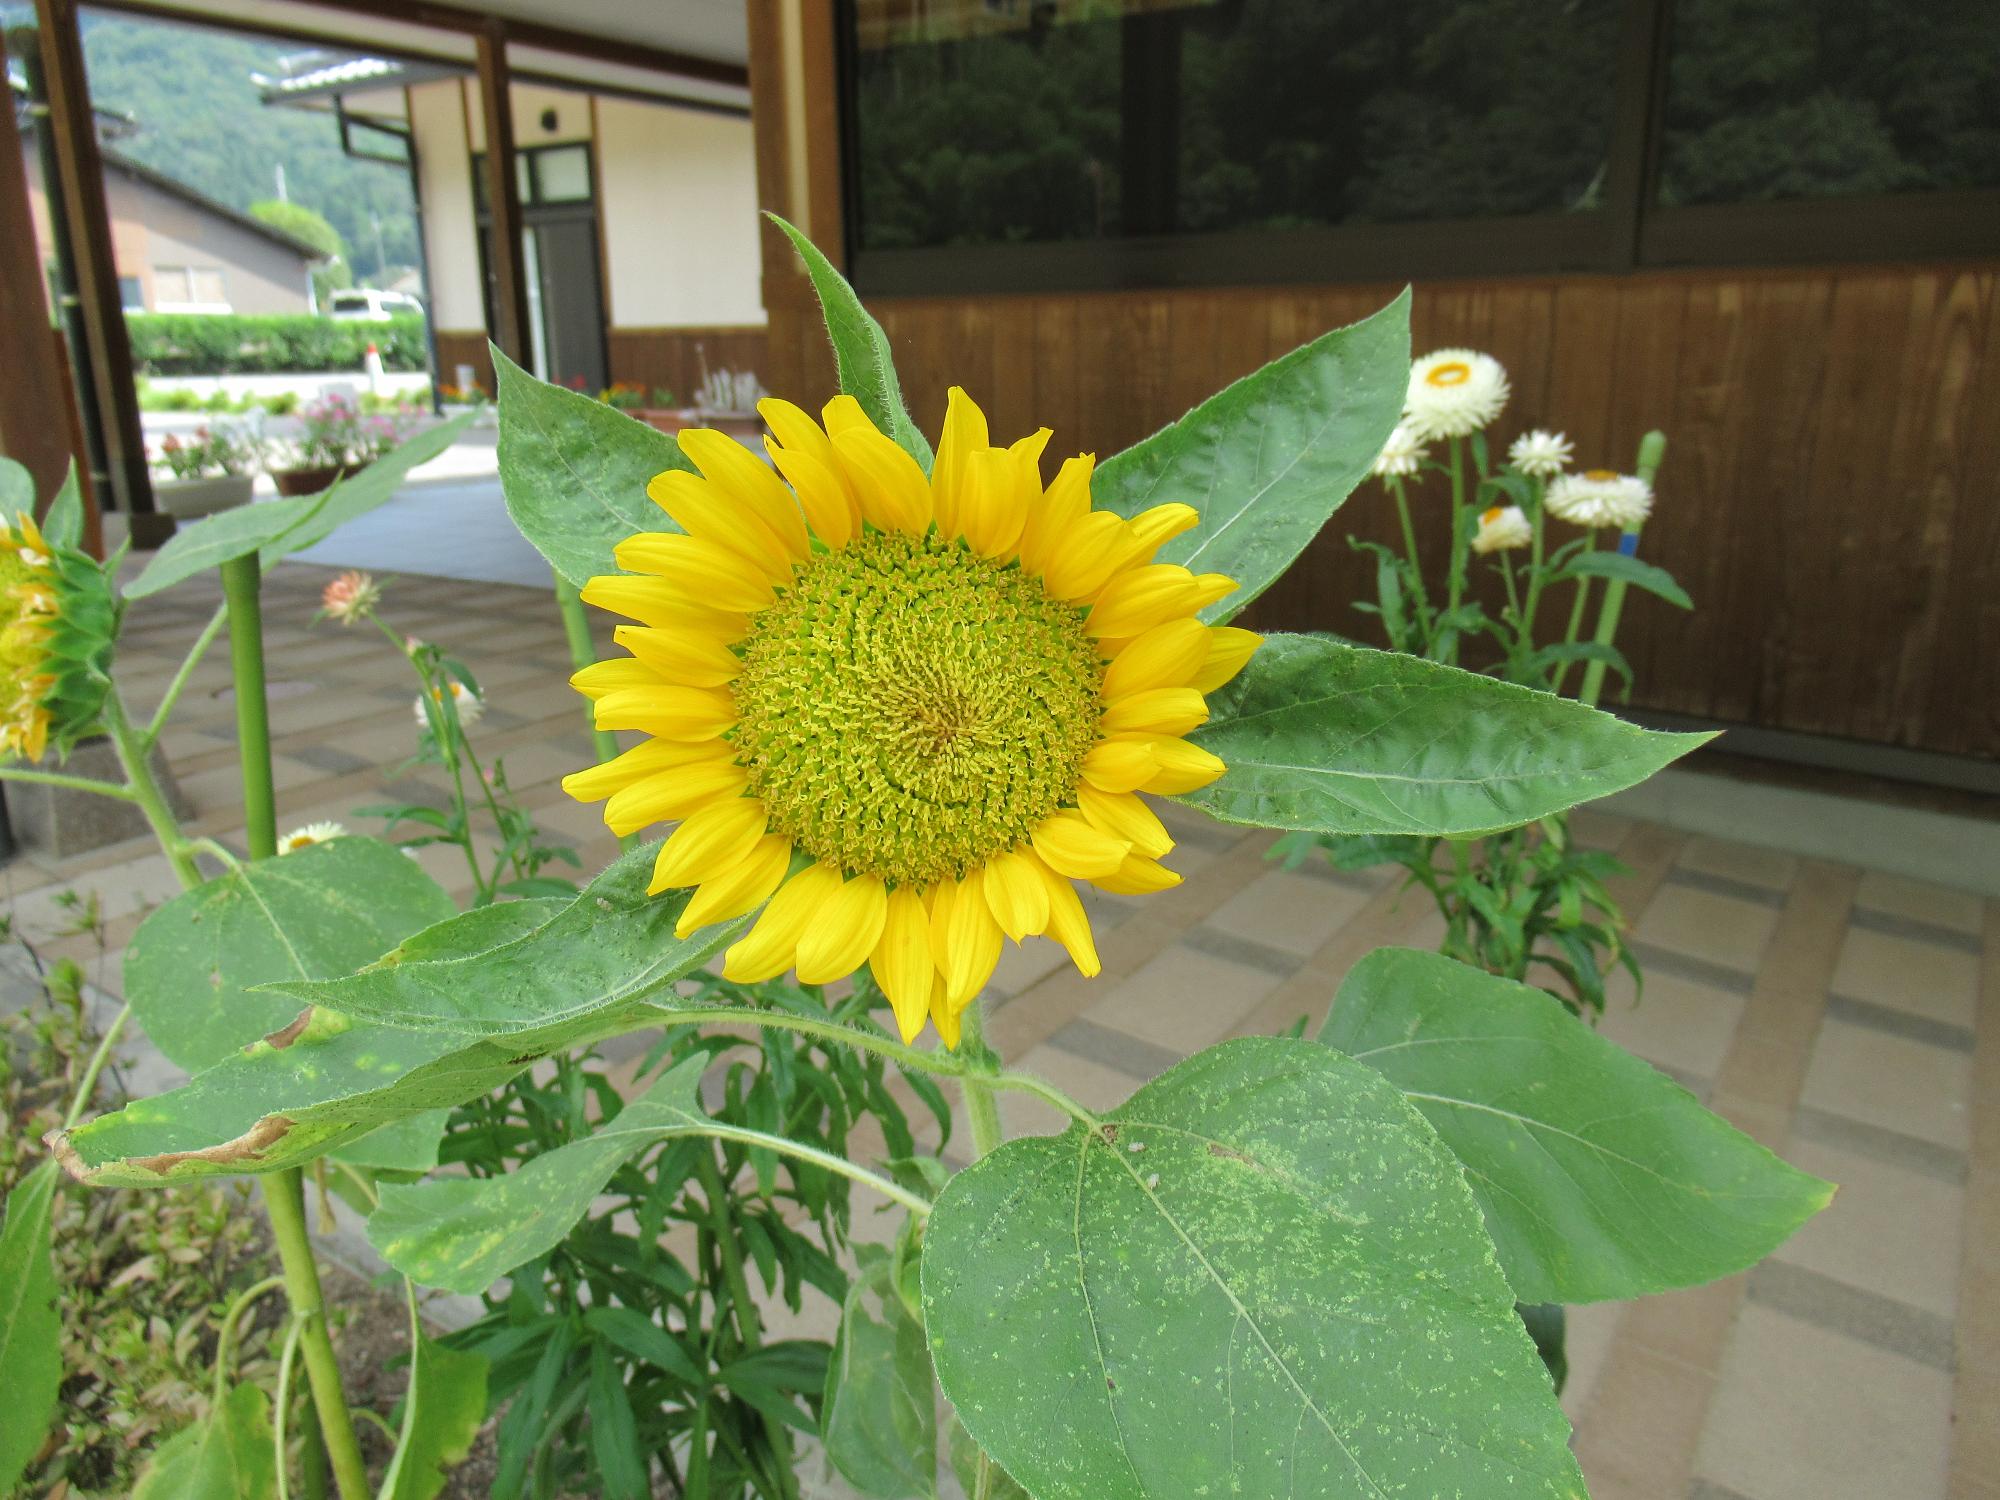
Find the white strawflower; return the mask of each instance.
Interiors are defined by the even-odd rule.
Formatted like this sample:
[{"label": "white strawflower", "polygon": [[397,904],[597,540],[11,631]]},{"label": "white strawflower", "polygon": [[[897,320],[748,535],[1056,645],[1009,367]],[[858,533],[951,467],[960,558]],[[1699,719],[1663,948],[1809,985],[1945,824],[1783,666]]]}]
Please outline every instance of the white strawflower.
[{"label": "white strawflower", "polygon": [[[450,686],[460,724],[466,727],[476,722],[482,715],[485,707],[483,699],[461,682],[453,679]],[[426,712],[423,697],[420,693],[413,701],[413,713],[419,725],[427,725],[429,721]]]},{"label": "white strawflower", "polygon": [[1475,552],[1485,554],[1500,550],[1528,545],[1533,537],[1532,525],[1519,506],[1496,507],[1488,509],[1481,514],[1478,530],[1471,544]]},{"label": "white strawflower", "polygon": [[1429,353],[1413,362],[1404,414],[1405,421],[1420,441],[1465,436],[1491,423],[1503,409],[1511,392],[1504,368],[1491,356],[1468,349],[1452,348]]},{"label": "white strawflower", "polygon": [[314,821],[288,832],[278,842],[278,854],[283,855],[317,844],[345,836],[348,831],[337,821]]},{"label": "white strawflower", "polygon": [[1549,512],[1566,521],[1589,528],[1614,527],[1622,531],[1637,528],[1649,515],[1653,499],[1652,486],[1640,478],[1600,468],[1557,477],[1550,485],[1545,502]]},{"label": "white strawflower", "polygon": [[1417,474],[1427,456],[1427,450],[1407,424],[1399,423],[1392,431],[1373,464],[1373,473],[1379,477],[1405,477]]},{"label": "white strawflower", "polygon": [[1525,475],[1552,478],[1566,469],[1572,457],[1573,449],[1571,442],[1564,434],[1534,428],[1516,438],[1509,450],[1509,460],[1514,467]]}]

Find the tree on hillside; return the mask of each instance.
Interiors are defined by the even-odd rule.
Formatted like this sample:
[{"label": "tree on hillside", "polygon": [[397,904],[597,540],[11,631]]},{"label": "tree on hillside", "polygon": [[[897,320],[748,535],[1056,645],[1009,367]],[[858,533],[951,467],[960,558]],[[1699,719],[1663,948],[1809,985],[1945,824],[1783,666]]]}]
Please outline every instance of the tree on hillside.
[{"label": "tree on hillside", "polygon": [[328,292],[353,285],[353,272],[345,239],[322,214],[305,205],[277,199],[266,199],[251,203],[247,212],[254,218],[315,247],[326,257],[312,271],[315,292],[322,304]]}]

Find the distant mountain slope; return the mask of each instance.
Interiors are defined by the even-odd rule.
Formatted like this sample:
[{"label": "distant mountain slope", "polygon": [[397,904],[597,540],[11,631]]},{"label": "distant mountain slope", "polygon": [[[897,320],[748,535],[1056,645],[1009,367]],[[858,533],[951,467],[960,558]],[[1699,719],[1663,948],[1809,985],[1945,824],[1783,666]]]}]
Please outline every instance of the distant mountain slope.
[{"label": "distant mountain slope", "polygon": [[[263,105],[251,73],[275,73],[278,56],[300,50],[300,44],[149,20],[93,15],[82,22],[86,60],[95,105],[135,116],[140,131],[117,144],[121,152],[239,210],[275,195],[276,167],[283,165],[289,199],[319,210],[347,240],[357,280],[365,280],[379,268],[377,236],[371,214],[381,217],[380,254],[393,266],[417,262],[417,235],[407,176],[400,167],[356,161],[343,155],[332,119]],[[18,5],[0,6],[8,27],[33,22],[32,11]]]}]

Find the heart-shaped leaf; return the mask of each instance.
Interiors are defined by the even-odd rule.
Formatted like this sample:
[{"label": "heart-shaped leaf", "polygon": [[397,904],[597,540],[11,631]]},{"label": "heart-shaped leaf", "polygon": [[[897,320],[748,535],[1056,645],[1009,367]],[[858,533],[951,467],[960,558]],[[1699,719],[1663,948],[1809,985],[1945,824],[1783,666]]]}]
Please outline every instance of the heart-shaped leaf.
[{"label": "heart-shaped leaf", "polygon": [[821,1435],[830,1461],[845,1479],[870,1500],[929,1500],[937,1494],[938,1441],[937,1394],[923,1327],[895,1288],[893,1260],[873,1247],[861,1247],[866,1256],[849,1289],[828,1369],[821,1418]]},{"label": "heart-shaped leaf", "polygon": [[1241,675],[1209,698],[1212,719],[1190,737],[1229,766],[1224,777],[1184,798],[1225,822],[1323,833],[1471,837],[1514,827],[1635,784],[1714,736],[1648,731],[1576,702],[1405,655],[1356,647],[1325,637],[1280,634],[1266,639]]},{"label": "heart-shaped leaf", "polygon": [[1432,952],[1383,948],[1360,960],[1344,982],[1319,1040],[1382,1072],[1421,1110],[1462,1162],[1516,1296],[1524,1303],[1576,1303],[1643,1295],[1698,1284],[1745,1269],[1767,1254],[1831,1200],[1832,1185],[1797,1170],[1711,1112],[1679,1085],[1576,1020],[1553,997],[1536,988],[1484,973]]},{"label": "heart-shaped leaf", "polygon": [[1378,1073],[1309,1042],[1250,1037],[1222,1044],[1173,1067],[1092,1128],[1007,1143],[952,1179],[930,1216],[923,1252],[924,1309],[938,1378],[971,1435],[1038,1500],[1182,1500],[1191,1495],[1355,1497],[1466,1495],[1581,1500],[1584,1490],[1551,1385],[1518,1317],[1459,1166],[1418,1113]]}]

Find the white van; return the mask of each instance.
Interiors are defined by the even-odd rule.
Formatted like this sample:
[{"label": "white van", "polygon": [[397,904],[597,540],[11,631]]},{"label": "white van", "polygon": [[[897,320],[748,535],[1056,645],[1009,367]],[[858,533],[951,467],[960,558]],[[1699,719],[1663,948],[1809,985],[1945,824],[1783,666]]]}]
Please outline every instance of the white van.
[{"label": "white van", "polygon": [[327,316],[337,320],[384,322],[396,316],[423,313],[423,308],[419,299],[407,293],[360,288],[331,291],[327,301]]}]

